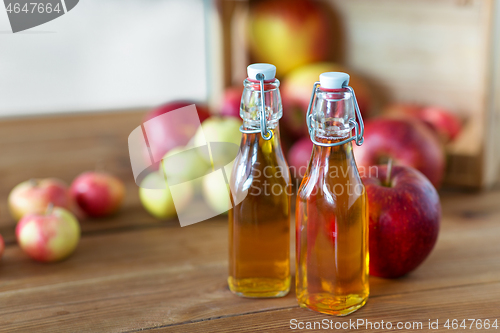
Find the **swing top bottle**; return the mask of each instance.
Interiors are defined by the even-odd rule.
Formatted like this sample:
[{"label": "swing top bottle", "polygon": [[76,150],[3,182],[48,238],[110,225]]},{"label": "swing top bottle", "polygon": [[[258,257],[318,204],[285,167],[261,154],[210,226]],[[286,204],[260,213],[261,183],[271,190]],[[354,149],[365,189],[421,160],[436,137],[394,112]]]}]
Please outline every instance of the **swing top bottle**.
[{"label": "swing top bottle", "polygon": [[276,68],[269,64],[253,64],[248,67],[248,77],[244,82],[244,89],[241,100],[240,115],[243,119],[241,143],[239,153],[234,163],[230,183],[231,194],[234,201],[233,209],[229,210],[229,273],[228,282],[230,290],[237,295],[247,297],[279,297],[287,294],[290,287],[290,230],[290,201],[291,185],[288,166],[284,158],[280,140],[279,120],[282,115],[282,107],[278,81],[275,77]]}]

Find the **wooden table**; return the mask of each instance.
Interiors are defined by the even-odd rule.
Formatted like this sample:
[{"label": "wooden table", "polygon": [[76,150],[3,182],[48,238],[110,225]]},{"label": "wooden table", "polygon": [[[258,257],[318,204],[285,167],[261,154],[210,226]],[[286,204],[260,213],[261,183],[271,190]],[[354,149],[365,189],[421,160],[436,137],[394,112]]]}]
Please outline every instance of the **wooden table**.
[{"label": "wooden table", "polygon": [[[443,215],[442,228],[437,246],[423,265],[407,277],[395,280],[370,278],[371,296],[366,306],[354,314],[340,319],[298,308],[293,290],[287,297],[276,299],[244,299],[232,295],[227,288],[227,222],[223,217],[182,228],[174,221],[163,222],[154,220],[140,206],[128,159],[127,136],[140,122],[143,112],[132,111],[123,113],[111,113],[0,121],[0,232],[6,240],[6,248],[0,267],[0,331],[75,332],[100,331],[123,332],[146,330],[164,332],[257,332],[290,331],[290,320],[305,322],[333,320],[332,324],[364,319],[373,322],[390,321],[396,328],[397,322],[423,322],[423,331],[428,331],[428,321],[439,321],[440,330],[447,331],[443,326],[447,319],[500,319],[500,190],[481,194],[442,192]],[[123,210],[115,217],[105,220],[82,221],[82,238],[76,253],[67,260],[54,264],[40,264],[29,259],[16,244],[13,231],[15,224],[6,212],[6,198],[11,188],[19,182],[34,177],[57,176],[68,182],[81,172],[94,168],[97,163],[127,181],[128,194]],[[478,331],[474,327],[465,331]]]}]

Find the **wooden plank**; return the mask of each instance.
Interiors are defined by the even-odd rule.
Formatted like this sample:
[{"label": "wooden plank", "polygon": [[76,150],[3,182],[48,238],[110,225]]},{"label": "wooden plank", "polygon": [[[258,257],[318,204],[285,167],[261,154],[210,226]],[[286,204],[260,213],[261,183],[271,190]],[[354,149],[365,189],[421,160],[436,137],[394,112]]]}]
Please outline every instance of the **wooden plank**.
[{"label": "wooden plank", "polygon": [[[175,217],[167,220],[159,220],[148,214],[138,201],[138,188],[134,183],[127,187],[127,196],[122,208],[113,216],[102,218],[94,218],[80,219],[81,232],[83,237],[87,235],[102,232],[106,232],[131,230],[161,226],[164,224],[171,224],[178,225],[178,221]],[[16,242],[15,233],[16,222],[9,215],[5,214],[3,221],[0,225],[0,232],[7,246],[14,244]]]},{"label": "wooden plank", "polygon": [[[144,115],[144,110],[135,111],[51,116],[31,118],[9,119],[0,121],[0,174],[1,178],[0,195],[0,233],[7,238],[8,243],[13,240],[12,236],[15,223],[8,212],[7,197],[12,188],[20,182],[33,178],[56,177],[61,179],[70,184],[75,177],[82,172],[95,169],[97,165],[116,175],[125,181],[127,188],[127,194],[124,205],[126,215],[138,205],[137,187],[134,183],[128,155],[128,136],[133,129],[139,126]],[[97,224],[87,223],[92,231]],[[108,226],[113,225],[111,221]]]},{"label": "wooden plank", "polygon": [[73,256],[62,262],[54,264],[41,264],[31,261],[16,244],[6,248],[0,267],[0,293],[5,292],[26,289],[54,284],[55,289],[60,284],[88,279],[94,279],[133,272],[160,269],[164,268],[224,261],[227,255],[226,226],[226,221],[200,223],[191,227],[183,228],[173,223],[159,224],[157,228],[140,229],[133,231],[118,232],[90,235],[83,238]]},{"label": "wooden plank", "polygon": [[0,175],[2,175],[2,185],[0,189],[0,198],[6,197],[11,188],[20,182],[30,178],[43,177],[58,177],[68,182],[81,172],[95,169],[98,164],[110,171],[128,179],[132,179],[128,154],[128,136],[132,130],[139,126],[144,115],[144,110],[125,112],[101,113],[14,119],[0,120],[0,152],[2,156],[0,163]]},{"label": "wooden plank", "polygon": [[[45,331],[123,331],[177,324],[243,315],[234,321],[247,320],[255,324],[262,323],[262,330],[267,331],[274,315],[261,314],[254,318],[243,314],[297,308],[293,290],[287,297],[269,300],[252,300],[239,298],[231,294],[226,286],[227,268],[227,225],[224,218],[183,228],[174,225],[126,232],[89,235],[83,238],[74,256],[59,264],[45,265],[32,262],[15,246],[9,246],[6,250],[0,270],[0,330],[11,331],[15,329]],[[491,297],[497,298],[495,289],[500,281],[500,244],[497,240],[500,233],[500,207],[488,206],[500,197],[497,191],[483,207],[477,206],[487,214],[468,213],[458,207],[463,201],[472,201],[457,194],[444,199],[445,212],[442,231],[437,247],[427,261],[417,270],[405,278],[394,280],[371,278],[371,300],[367,308],[359,313],[365,316],[375,310],[373,318],[381,318],[382,313],[387,314],[387,320],[401,311],[402,317],[412,319],[411,313],[447,313],[438,311],[444,306],[439,302],[450,302],[448,293],[459,294],[462,287],[474,296],[481,297],[490,305],[491,299],[483,295],[482,285],[490,285]],[[297,309],[297,315],[313,313]],[[457,315],[461,313],[461,305],[457,305]],[[280,322],[280,330],[287,322]],[[422,294],[429,295],[419,301]],[[470,298],[473,305],[476,298]]]},{"label": "wooden plank", "polygon": [[[371,321],[372,325],[383,320],[387,328],[387,323],[391,322],[393,329],[374,329],[363,325],[353,328],[346,324],[347,329],[337,329],[343,332],[357,332],[365,330],[372,332],[388,332],[396,329],[399,322],[404,323],[409,322],[412,328],[403,330],[406,332],[423,332],[427,331],[446,332],[454,331],[443,327],[447,319],[458,319],[460,324],[462,320],[471,318],[484,320],[488,319],[492,322],[499,317],[498,310],[500,306],[500,283],[478,285],[454,288],[446,288],[416,293],[375,297],[371,297],[365,307],[347,317],[342,318],[325,315],[302,309],[297,306],[290,308],[250,313],[238,316],[218,318],[179,325],[173,325],[156,329],[152,332],[272,332],[282,332],[291,330],[291,320],[295,319],[305,325],[309,322],[321,322],[322,320],[333,321],[334,326],[336,322],[345,323],[356,322],[358,320]],[[439,330],[429,330],[429,320],[434,322],[438,319]],[[322,331],[318,323],[315,330],[306,330],[317,332]],[[422,323],[422,329],[417,329],[414,323]],[[482,331],[473,326],[469,331]],[[467,328],[472,323],[467,322]]]}]

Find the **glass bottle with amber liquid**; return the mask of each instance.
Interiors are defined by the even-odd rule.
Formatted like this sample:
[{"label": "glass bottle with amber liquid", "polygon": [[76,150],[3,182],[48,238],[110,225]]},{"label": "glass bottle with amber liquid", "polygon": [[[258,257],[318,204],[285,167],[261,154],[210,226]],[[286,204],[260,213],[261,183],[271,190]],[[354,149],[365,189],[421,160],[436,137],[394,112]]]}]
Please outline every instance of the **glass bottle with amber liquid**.
[{"label": "glass bottle with amber liquid", "polygon": [[323,313],[341,316],[354,312],[365,304],[369,295],[368,268],[368,221],[367,196],[356,165],[352,148],[352,141],[361,146],[363,139],[363,123],[353,89],[348,86],[349,77],[346,73],[330,72],[320,74],[320,82],[315,82],[307,116],[307,121],[311,139],[314,144],[311,158],[305,175],[298,191],[296,209],[296,295],[300,306]]},{"label": "glass bottle with amber liquid", "polygon": [[244,89],[241,101],[240,112],[243,122],[241,129],[242,135],[240,149],[232,170],[230,184],[233,207],[229,212],[229,273],[228,282],[230,290],[237,295],[245,297],[282,297],[290,291],[290,206],[291,184],[288,166],[285,160],[280,142],[279,121],[282,115],[282,106],[279,88],[279,82],[275,77],[276,67],[269,64],[253,64],[247,67],[248,77],[244,82]]}]

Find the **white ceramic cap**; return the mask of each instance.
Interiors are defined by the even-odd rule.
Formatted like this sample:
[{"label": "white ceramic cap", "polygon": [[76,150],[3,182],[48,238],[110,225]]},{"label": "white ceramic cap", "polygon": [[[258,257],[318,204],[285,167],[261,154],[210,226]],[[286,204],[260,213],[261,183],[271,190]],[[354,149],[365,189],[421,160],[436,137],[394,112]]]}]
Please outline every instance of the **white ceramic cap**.
[{"label": "white ceramic cap", "polygon": [[320,74],[320,84],[322,88],[329,89],[340,89],[348,85],[349,83],[349,78],[350,78],[348,74],[341,72],[327,72]]},{"label": "white ceramic cap", "polygon": [[271,80],[275,78],[276,71],[276,67],[274,65],[265,63],[256,63],[248,66],[247,69],[248,78],[252,79],[253,80],[257,80],[256,76],[260,73],[265,75],[264,76],[264,80]]}]

